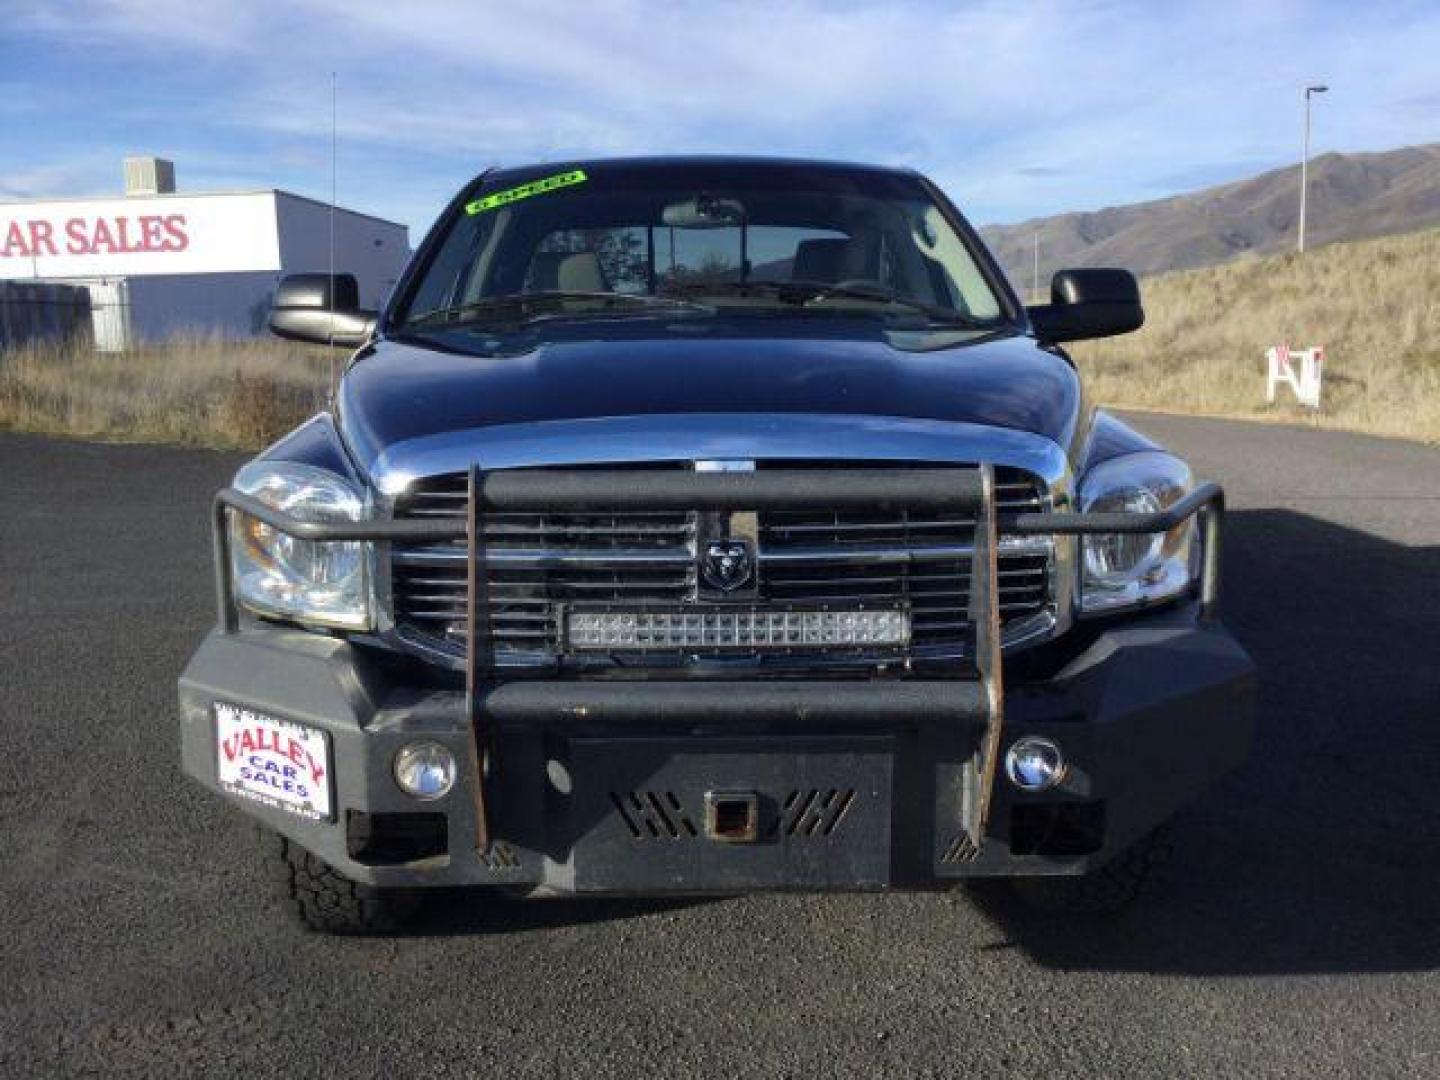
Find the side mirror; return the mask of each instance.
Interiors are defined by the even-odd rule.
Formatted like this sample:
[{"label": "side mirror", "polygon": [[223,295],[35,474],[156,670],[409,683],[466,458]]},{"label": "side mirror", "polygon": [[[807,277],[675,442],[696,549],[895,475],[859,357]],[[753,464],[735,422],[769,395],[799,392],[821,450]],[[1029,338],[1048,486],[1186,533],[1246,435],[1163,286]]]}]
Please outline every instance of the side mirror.
[{"label": "side mirror", "polygon": [[357,347],[368,341],[376,322],[376,312],[360,310],[357,280],[350,274],[304,273],[286,276],[279,284],[271,308],[268,324],[272,333],[286,339],[343,347]]},{"label": "side mirror", "polygon": [[1144,316],[1137,282],[1131,272],[1116,268],[1063,269],[1052,280],[1050,305],[1026,307],[1036,337],[1043,342],[1054,343],[1111,336],[1131,332],[1143,326]]}]

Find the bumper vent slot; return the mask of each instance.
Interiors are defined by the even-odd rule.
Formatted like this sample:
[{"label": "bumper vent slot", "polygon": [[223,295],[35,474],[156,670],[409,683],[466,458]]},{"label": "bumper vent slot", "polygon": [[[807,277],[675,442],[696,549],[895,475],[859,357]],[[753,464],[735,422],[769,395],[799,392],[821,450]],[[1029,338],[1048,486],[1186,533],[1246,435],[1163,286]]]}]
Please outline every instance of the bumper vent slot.
[{"label": "bumper vent slot", "polygon": [[698,830],[675,794],[669,791],[632,791],[620,793],[611,792],[609,797],[633,839],[682,840],[698,837]]},{"label": "bumper vent slot", "polygon": [[794,839],[823,838],[832,835],[844,819],[855,798],[854,789],[843,790],[831,789],[792,790],[780,804],[780,811],[770,829],[770,836],[783,835]]},{"label": "bumper vent slot", "polygon": [[503,841],[496,841],[482,857],[482,861],[489,870],[494,871],[511,870],[520,868],[521,862],[515,850],[509,845]]},{"label": "bumper vent slot", "polygon": [[941,855],[941,862],[945,864],[960,864],[972,861],[978,856],[979,850],[970,836],[967,832],[961,831],[954,838]]}]

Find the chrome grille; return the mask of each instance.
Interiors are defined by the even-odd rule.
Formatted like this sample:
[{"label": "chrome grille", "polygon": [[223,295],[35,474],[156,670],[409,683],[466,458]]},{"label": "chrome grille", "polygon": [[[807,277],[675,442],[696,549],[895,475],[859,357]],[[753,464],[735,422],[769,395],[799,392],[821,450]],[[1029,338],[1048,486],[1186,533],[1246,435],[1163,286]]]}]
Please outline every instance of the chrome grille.
[{"label": "chrome grille", "polygon": [[[912,639],[915,648],[942,651],[956,647],[968,625],[970,550],[976,521],[962,514],[844,514],[810,511],[787,511],[763,515],[760,538],[764,589],[771,600],[810,604],[846,604],[858,601],[905,601],[912,613]],[[999,559],[1000,611],[1003,626],[1043,612],[1048,604],[1050,563],[1048,542],[1007,545]],[[1016,470],[996,469],[996,500],[998,516],[1044,511],[1045,505],[1039,484]]]},{"label": "chrome grille", "polygon": [[[624,604],[686,602],[695,599],[697,514],[678,512],[608,514],[490,514],[484,520],[492,640],[497,664],[547,664],[558,656],[560,636],[558,605],[578,601]],[[932,513],[867,514],[772,510],[759,517],[759,602],[842,605],[906,604],[912,612],[912,650],[918,655],[954,655],[966,633],[973,518],[964,515]],[[418,547],[397,547],[391,556],[393,613],[397,627],[408,637],[459,655],[464,645],[466,554],[464,542]],[[1002,538],[999,572],[1002,627],[1012,630],[1046,612],[1050,597],[1050,542]],[[464,474],[449,474],[420,480],[396,505],[396,517],[420,518],[463,515],[466,495]],[[999,467],[996,471],[996,497],[1002,528],[1006,515],[1047,508],[1041,483],[1022,471]]]}]

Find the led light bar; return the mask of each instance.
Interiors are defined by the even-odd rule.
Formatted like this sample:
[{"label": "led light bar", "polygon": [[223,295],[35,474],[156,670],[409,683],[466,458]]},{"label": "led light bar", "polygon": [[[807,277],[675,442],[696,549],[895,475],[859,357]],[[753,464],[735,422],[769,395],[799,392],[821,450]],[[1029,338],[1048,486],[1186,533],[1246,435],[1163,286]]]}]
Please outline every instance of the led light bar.
[{"label": "led light bar", "polygon": [[747,609],[715,611],[572,611],[567,617],[566,638],[571,650],[727,649],[753,651],[805,649],[811,647],[901,647],[910,641],[910,614],[900,610],[808,611]]}]

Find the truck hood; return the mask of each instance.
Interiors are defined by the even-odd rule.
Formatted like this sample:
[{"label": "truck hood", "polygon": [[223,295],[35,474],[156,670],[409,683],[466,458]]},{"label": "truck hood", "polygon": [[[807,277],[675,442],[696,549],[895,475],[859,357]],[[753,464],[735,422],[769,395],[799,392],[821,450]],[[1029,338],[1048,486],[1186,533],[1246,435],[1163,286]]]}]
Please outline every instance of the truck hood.
[{"label": "truck hood", "polygon": [[[1075,444],[1081,422],[1081,392],[1075,371],[1065,360],[1021,336],[978,337],[972,332],[857,330],[819,332],[811,325],[755,320],[757,328],[717,327],[708,322],[631,320],[614,323],[549,327],[533,340],[512,340],[479,355],[384,340],[362,352],[346,372],[337,402],[342,435],[359,465],[368,472],[406,456],[405,450],[464,441],[480,447],[541,424],[552,431],[596,430],[591,421],[621,420],[630,437],[642,443],[645,430],[704,429],[714,435],[731,426],[744,444],[761,416],[770,424],[816,420],[834,437],[850,426],[887,426],[912,420],[915,428],[934,432],[949,424],[1000,429],[1042,437],[1068,452]],[[811,451],[832,456],[865,456],[865,450],[841,445]]]}]

